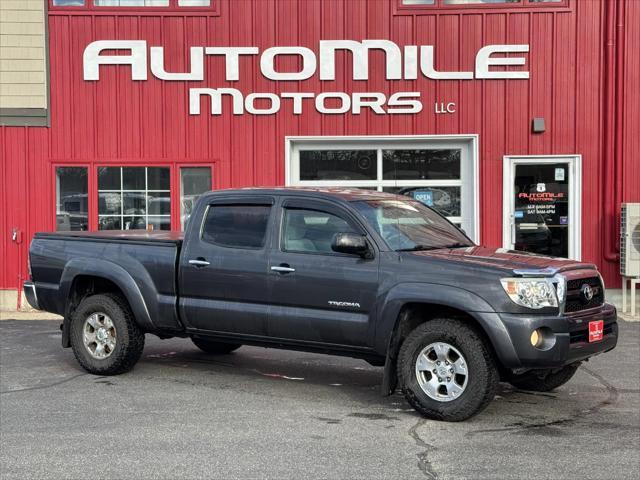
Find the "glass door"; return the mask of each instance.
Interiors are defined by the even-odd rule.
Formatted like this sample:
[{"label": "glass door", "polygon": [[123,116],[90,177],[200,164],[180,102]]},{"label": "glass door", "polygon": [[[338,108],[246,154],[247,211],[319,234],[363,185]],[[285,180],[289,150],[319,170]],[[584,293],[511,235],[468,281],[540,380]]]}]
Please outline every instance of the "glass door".
[{"label": "glass door", "polygon": [[510,182],[507,187],[508,243],[505,247],[512,249],[557,257],[579,259],[580,251],[580,237],[579,233],[580,215],[578,197],[578,173],[577,158],[512,158],[508,159],[508,173],[505,177]]}]

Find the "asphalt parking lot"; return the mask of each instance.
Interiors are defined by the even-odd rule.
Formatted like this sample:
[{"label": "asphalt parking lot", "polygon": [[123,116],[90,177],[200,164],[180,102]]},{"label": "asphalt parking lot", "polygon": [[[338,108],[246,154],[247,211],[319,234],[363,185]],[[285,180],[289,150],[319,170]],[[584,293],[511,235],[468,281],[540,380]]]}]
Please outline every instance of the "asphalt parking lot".
[{"label": "asphalt parking lot", "polygon": [[0,322],[0,477],[4,480],[12,478],[352,478],[440,478],[636,478],[640,468],[640,323],[621,322],[621,337],[616,350],[589,361],[567,385],[550,394],[527,393],[502,384],[499,395],[484,413],[465,423],[450,424],[424,420],[411,410],[400,395],[384,398],[377,394],[382,370],[358,360],[245,346],[232,355],[212,357],[200,352],[188,339],[160,340],[149,335],[143,357],[133,372],[117,377],[97,377],[82,372],[69,349],[61,349],[58,321],[4,321]]}]

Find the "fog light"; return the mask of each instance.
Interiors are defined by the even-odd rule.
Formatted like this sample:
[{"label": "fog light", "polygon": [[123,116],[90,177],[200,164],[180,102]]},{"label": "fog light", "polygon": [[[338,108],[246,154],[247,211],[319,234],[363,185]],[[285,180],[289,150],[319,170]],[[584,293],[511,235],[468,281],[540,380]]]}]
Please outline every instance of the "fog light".
[{"label": "fog light", "polygon": [[542,337],[538,331],[539,330],[534,330],[531,334],[530,340],[532,345],[533,346],[537,348],[541,345],[542,341]]}]

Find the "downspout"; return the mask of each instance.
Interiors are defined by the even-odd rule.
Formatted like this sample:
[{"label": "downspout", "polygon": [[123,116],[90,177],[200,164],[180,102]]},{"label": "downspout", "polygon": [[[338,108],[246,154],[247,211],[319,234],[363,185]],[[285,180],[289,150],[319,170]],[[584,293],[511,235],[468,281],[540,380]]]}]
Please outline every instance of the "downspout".
[{"label": "downspout", "polygon": [[622,79],[621,71],[623,50],[620,46],[623,38],[623,1],[608,0],[606,4],[605,17],[606,38],[605,53],[604,102],[604,130],[603,151],[604,173],[604,229],[603,234],[604,260],[611,262],[618,262],[619,258],[617,241],[618,237],[617,206],[619,202],[619,192],[622,187],[622,180],[619,165],[622,138],[621,125]]}]

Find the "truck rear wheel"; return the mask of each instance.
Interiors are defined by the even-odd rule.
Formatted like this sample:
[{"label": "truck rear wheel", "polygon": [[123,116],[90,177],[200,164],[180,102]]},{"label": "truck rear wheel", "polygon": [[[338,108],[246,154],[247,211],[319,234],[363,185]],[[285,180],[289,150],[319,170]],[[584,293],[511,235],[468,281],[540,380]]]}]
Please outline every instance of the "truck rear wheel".
[{"label": "truck rear wheel", "polygon": [[475,330],[463,322],[451,319],[442,318],[432,320],[420,325],[409,334],[401,345],[398,361],[398,376],[399,384],[408,402],[425,417],[436,420],[455,421],[462,421],[482,411],[494,397],[500,379],[490,350]]},{"label": "truck rear wheel", "polygon": [[236,350],[242,346],[241,344],[231,343],[218,342],[206,339],[196,337],[192,337],[192,342],[201,350],[207,353],[212,354],[228,354]]},{"label": "truck rear wheel", "polygon": [[530,371],[520,375],[511,375],[508,379],[510,384],[519,389],[540,392],[547,392],[555,389],[566,383],[573,377],[576,372],[578,367],[574,365],[568,365],[557,371]]},{"label": "truck rear wheel", "polygon": [[74,354],[79,363],[87,372],[97,375],[117,375],[131,370],[141,356],[144,346],[145,337],[135,322],[132,312],[126,302],[121,296],[114,294],[99,294],[84,298],[73,314],[71,321],[70,339]]}]

